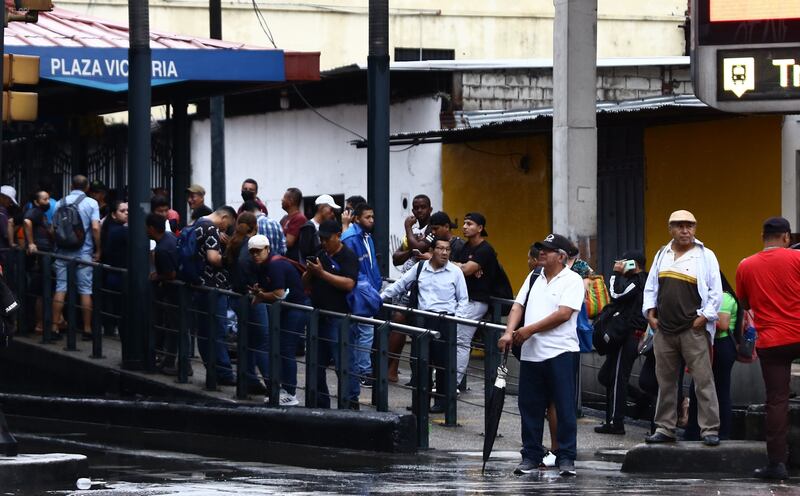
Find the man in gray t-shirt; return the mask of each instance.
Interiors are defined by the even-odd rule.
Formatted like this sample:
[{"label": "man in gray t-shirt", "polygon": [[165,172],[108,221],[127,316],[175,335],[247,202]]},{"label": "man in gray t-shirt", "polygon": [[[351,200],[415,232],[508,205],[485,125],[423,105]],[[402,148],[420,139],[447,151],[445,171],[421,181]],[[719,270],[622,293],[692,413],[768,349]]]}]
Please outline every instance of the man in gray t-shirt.
[{"label": "man in gray t-shirt", "polygon": [[[60,209],[78,202],[77,207],[84,228],[85,238],[82,246],[74,251],[56,247],[56,253],[71,258],[78,258],[83,261],[98,261],[100,257],[100,215],[98,202],[87,196],[89,185],[88,177],[81,175],[73,176],[70,194],[56,204],[54,215],[54,222]],[[76,276],[77,291],[80,296],[84,338],[89,339],[91,335],[92,309],[92,267],[79,263],[77,267]],[[63,321],[62,311],[67,290],[67,261],[57,258],[54,262],[54,267],[56,274],[56,289],[53,299],[53,331],[57,334],[59,323]]]}]

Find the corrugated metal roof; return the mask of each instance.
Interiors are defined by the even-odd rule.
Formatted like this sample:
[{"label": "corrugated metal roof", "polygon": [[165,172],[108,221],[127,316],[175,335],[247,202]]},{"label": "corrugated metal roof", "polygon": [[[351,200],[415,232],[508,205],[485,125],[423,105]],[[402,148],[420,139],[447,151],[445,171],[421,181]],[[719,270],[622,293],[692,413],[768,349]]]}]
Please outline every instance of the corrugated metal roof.
[{"label": "corrugated metal roof", "polygon": [[[519,110],[491,110],[463,111],[454,113],[457,129],[474,128],[506,122],[534,120],[540,117],[550,117],[554,114],[551,106],[542,108]],[[598,113],[611,113],[634,112],[646,110],[652,110],[665,107],[698,107],[702,108],[708,106],[693,95],[681,95],[679,96],[663,96],[644,99],[615,102],[611,101],[598,101],[596,107]]]},{"label": "corrugated metal roof", "polygon": [[[10,22],[4,31],[4,39],[6,47],[21,46],[68,47],[117,48],[129,48],[129,31],[127,25],[92,17],[56,7],[53,11],[40,13],[38,23]],[[267,49],[251,45],[179,35],[157,31],[150,31],[150,45],[152,49],[167,48],[210,49]]]},{"label": "corrugated metal roof", "polygon": [[[448,60],[415,61],[409,62],[391,62],[390,71],[449,71],[453,72],[464,71],[486,71],[516,69],[528,69],[553,68],[553,59],[538,58],[534,59],[502,59]],[[690,66],[690,56],[661,56],[654,57],[597,58],[597,67],[665,66]],[[366,70],[368,65],[361,63],[337,67],[321,73],[326,76]]]}]

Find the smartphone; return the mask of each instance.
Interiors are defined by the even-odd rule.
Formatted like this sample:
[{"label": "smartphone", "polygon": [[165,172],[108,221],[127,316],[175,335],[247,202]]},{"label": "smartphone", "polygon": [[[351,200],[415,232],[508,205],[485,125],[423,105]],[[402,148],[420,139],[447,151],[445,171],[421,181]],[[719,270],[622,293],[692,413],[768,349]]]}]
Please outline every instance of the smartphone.
[{"label": "smartphone", "polygon": [[316,265],[318,259],[316,256],[307,256],[305,259],[307,263],[315,263]]},{"label": "smartphone", "polygon": [[625,272],[627,272],[631,270],[635,270],[636,268],[636,261],[634,260],[626,260],[624,261],[623,270]]}]

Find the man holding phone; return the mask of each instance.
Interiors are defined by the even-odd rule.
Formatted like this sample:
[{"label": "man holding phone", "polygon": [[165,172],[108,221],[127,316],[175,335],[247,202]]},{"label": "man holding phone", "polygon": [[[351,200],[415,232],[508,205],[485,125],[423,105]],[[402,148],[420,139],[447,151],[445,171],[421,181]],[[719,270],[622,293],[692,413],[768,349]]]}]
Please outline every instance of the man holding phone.
[{"label": "man holding phone", "polygon": [[643,298],[643,292],[648,273],[642,271],[646,264],[644,253],[635,249],[624,253],[622,259],[615,262],[609,284],[613,308],[613,312],[620,312],[620,316],[615,317],[624,319],[625,335],[610,341],[605,361],[598,374],[598,381],[606,387],[606,415],[605,422],[594,429],[596,433],[620,435],[625,435],[624,422],[628,384],[633,364],[638,355],[637,350],[638,339],[635,332],[647,329],[647,323],[641,313]]},{"label": "man holding phone", "polygon": [[[304,284],[311,289],[312,305],[317,308],[346,314],[351,312],[346,297],[355,287],[359,273],[359,262],[355,253],[341,242],[341,225],[335,220],[326,220],[321,223],[318,231],[321,247],[316,256],[309,256],[305,259],[307,270],[303,277]],[[326,380],[326,369],[331,360],[335,362],[338,370],[341,365],[339,361],[339,334],[342,318],[325,315],[319,316],[318,382],[318,393],[315,406],[322,408],[330,408],[330,398]],[[349,378],[348,408],[359,410],[360,383],[357,375],[351,374]],[[357,324],[351,324],[348,336],[349,352],[348,356],[349,370],[356,372],[356,355],[353,345],[357,341],[358,329]]]}]

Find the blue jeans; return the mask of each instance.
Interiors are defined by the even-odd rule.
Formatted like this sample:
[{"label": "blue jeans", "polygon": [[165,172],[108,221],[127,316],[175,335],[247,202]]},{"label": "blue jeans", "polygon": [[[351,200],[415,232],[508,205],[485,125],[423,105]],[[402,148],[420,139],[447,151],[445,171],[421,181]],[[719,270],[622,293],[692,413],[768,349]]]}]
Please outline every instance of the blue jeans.
[{"label": "blue jeans", "polygon": [[[333,360],[338,373],[340,369],[339,356],[339,335],[342,319],[337,317],[325,316],[320,316],[318,334],[319,338],[317,374],[318,385],[317,406],[321,408],[330,408],[331,403],[326,378],[327,365]],[[351,324],[348,334],[349,342],[349,350],[348,357],[349,367],[351,372],[356,370],[355,355],[352,345],[357,340],[358,328],[357,324]],[[348,380],[349,390],[347,398],[350,402],[357,402],[359,398],[360,384],[358,376],[351,373]]]},{"label": "blue jeans", "polygon": [[359,379],[366,379],[372,374],[371,353],[374,335],[374,326],[367,324],[357,324],[358,334],[356,344],[358,348],[356,351],[356,368],[355,372],[361,376]]},{"label": "blue jeans", "polygon": [[[231,380],[235,379],[225,340],[228,302],[227,298],[223,296],[218,296],[213,310],[217,320],[216,324],[215,349],[217,379]],[[197,346],[204,364],[208,365],[208,338],[212,317],[208,312],[211,307],[209,303],[210,293],[203,291],[198,291],[194,297],[194,308],[197,312],[198,335]]]},{"label": "blue jeans", "polygon": [[[247,373],[248,381],[252,383],[259,381],[256,371],[256,367],[263,378],[268,381],[270,369],[269,368],[269,329],[268,308],[265,303],[259,303],[250,306],[249,312],[248,343],[248,356]],[[245,324],[240,321],[239,323],[240,327]]]},{"label": "blue jeans", "polygon": [[308,312],[302,310],[292,309],[282,309],[281,314],[281,325],[280,344],[282,365],[281,366],[281,377],[280,379],[282,386],[286,392],[292,395],[296,394],[297,376],[297,371],[296,350],[299,339],[304,335],[309,316]]},{"label": "blue jeans", "polygon": [[575,363],[579,358],[578,352],[565,352],[555,357],[541,362],[520,361],[520,370],[518,404],[521,416],[522,458],[536,463],[540,463],[545,453],[542,444],[545,412],[551,402],[555,404],[557,415],[557,433],[558,449],[555,454],[559,463],[566,461],[574,461],[576,457],[576,439],[577,429],[575,396],[576,388]]}]

